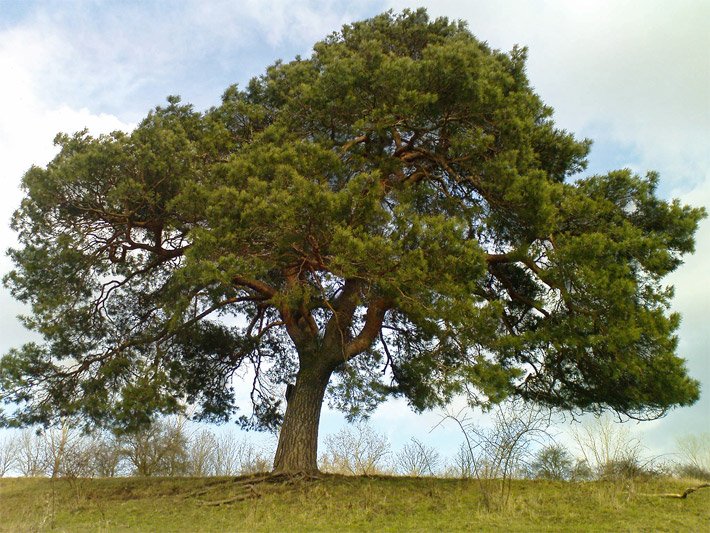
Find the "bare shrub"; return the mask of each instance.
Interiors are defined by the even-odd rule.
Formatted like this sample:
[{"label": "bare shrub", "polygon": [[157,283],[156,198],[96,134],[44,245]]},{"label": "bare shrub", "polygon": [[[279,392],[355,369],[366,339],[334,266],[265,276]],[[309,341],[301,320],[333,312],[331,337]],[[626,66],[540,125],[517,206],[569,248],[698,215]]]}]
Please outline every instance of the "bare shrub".
[{"label": "bare shrub", "polygon": [[244,449],[249,453],[245,453],[241,465],[240,474],[243,475],[255,474],[267,472],[271,471],[272,463],[271,454],[268,454],[252,446],[250,446]]},{"label": "bare shrub", "polygon": [[19,434],[17,438],[16,459],[16,465],[19,472],[26,477],[36,477],[45,476],[48,464],[45,452],[44,442],[42,436],[37,431],[30,428],[24,428]]},{"label": "bare shrub", "polygon": [[188,471],[188,455],[187,448],[188,438],[186,434],[184,419],[174,418],[156,420],[151,426],[140,431],[122,435],[120,441],[122,453],[132,467],[132,474],[139,476],[177,476],[186,475]]},{"label": "bare shrub", "polygon": [[574,462],[573,458],[569,452],[564,446],[557,444],[551,444],[540,449],[535,455],[531,465],[531,473],[534,478],[552,480],[570,480],[573,476]]},{"label": "bare shrub", "polygon": [[3,477],[12,471],[17,460],[17,456],[18,440],[17,435],[8,433],[0,437],[0,477]]},{"label": "bare shrub", "polygon": [[188,457],[188,474],[192,476],[197,476],[201,477],[213,475],[215,471],[215,459],[217,443],[216,439],[213,433],[207,429],[203,429],[192,436],[189,440],[187,453]]},{"label": "bare shrub", "polygon": [[57,426],[43,429],[41,433],[43,450],[46,465],[47,475],[53,478],[60,477],[86,477],[92,475],[91,437],[82,432],[75,420],[65,419]]},{"label": "bare shrub", "polygon": [[353,426],[345,427],[335,434],[326,436],[325,441],[326,452],[321,458],[321,469],[326,472],[353,475],[371,475],[385,473],[387,469],[386,460],[391,454],[390,444],[386,436],[377,432],[365,423],[359,423]]},{"label": "bare shrub", "polygon": [[113,434],[106,432],[102,432],[94,435],[86,452],[91,456],[91,475],[99,477],[116,477],[123,473],[123,467],[126,461],[119,441]]},{"label": "bare shrub", "polygon": [[581,481],[589,481],[593,480],[595,476],[594,472],[585,459],[576,459],[573,467],[571,473],[570,481],[580,482]]},{"label": "bare shrub", "polygon": [[46,458],[48,470],[48,475],[53,478],[59,477],[62,465],[69,439],[69,427],[65,420],[60,427],[51,428],[44,430],[41,434],[43,440],[42,444]]},{"label": "bare shrub", "polygon": [[628,427],[614,421],[608,416],[595,417],[593,422],[572,429],[572,436],[575,441],[584,461],[589,465],[597,478],[609,480],[635,478],[650,472],[649,466],[651,462],[642,459],[643,446],[638,438],[632,436]]},{"label": "bare shrub", "polygon": [[459,463],[473,470],[473,476],[494,479],[507,479],[522,475],[526,470],[533,455],[532,450],[534,445],[549,441],[550,437],[548,431],[551,424],[551,415],[549,410],[515,400],[498,407],[495,412],[492,427],[482,427],[471,422],[467,415],[449,415],[445,417],[455,420],[464,434],[465,440],[462,450],[468,452],[468,457],[459,457]]},{"label": "bare shrub", "polygon": [[529,404],[519,400],[512,400],[496,408],[492,427],[484,428],[472,422],[469,414],[463,411],[456,414],[447,414],[442,421],[453,420],[460,429],[464,437],[464,442],[455,459],[456,464],[455,468],[465,477],[472,477],[478,480],[486,510],[496,510],[507,506],[510,493],[510,481],[513,477],[522,476],[528,469],[533,447],[550,440],[549,431],[552,413],[547,409]]},{"label": "bare shrub", "polygon": [[[85,434],[77,427],[66,421],[60,426],[38,429],[26,428],[10,437],[7,444],[12,449],[12,463],[5,473],[10,469],[26,477],[48,476],[53,478],[62,477],[87,477],[98,476],[105,477],[117,475],[122,452],[110,436],[98,433],[94,434]],[[0,474],[4,463],[2,450],[0,450]]]},{"label": "bare shrub", "polygon": [[695,479],[703,481],[710,481],[710,471],[689,463],[682,463],[677,465],[674,469],[674,471],[678,477],[684,478]]},{"label": "bare shrub", "polygon": [[704,433],[695,435],[687,435],[676,439],[676,446],[680,457],[675,469],[678,476],[697,479],[705,481],[710,480],[710,433]]},{"label": "bare shrub", "polygon": [[458,450],[451,461],[447,466],[445,470],[445,475],[448,477],[455,477],[464,479],[468,479],[476,477],[475,458],[466,442],[465,442],[460,445]]},{"label": "bare shrub", "polygon": [[230,431],[217,436],[214,455],[214,475],[221,476],[244,475],[271,471],[270,451],[261,449],[245,437],[240,437],[234,432]]},{"label": "bare shrub", "polygon": [[91,477],[95,475],[94,466],[94,444],[96,437],[77,433],[71,436],[64,451],[59,470],[59,475],[63,477]]},{"label": "bare shrub", "polygon": [[237,475],[241,472],[242,452],[242,444],[236,437],[232,431],[221,435],[216,438],[216,443],[214,463],[214,471],[216,476],[230,476]]},{"label": "bare shrub", "polygon": [[410,443],[404,445],[397,455],[395,459],[397,470],[400,474],[417,477],[424,476],[434,476],[438,470],[440,462],[440,456],[437,450],[424,444],[415,438],[412,438]]}]

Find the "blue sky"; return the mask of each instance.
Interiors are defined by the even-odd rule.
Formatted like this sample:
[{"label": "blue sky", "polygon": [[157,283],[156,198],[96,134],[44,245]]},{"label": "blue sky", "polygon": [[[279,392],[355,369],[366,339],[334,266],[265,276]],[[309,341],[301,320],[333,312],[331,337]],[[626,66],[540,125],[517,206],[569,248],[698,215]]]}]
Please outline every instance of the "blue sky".
[{"label": "blue sky", "polygon": [[[393,8],[428,6],[431,15],[466,20],[473,34],[506,51],[517,43],[529,47],[528,77],[545,102],[555,108],[558,125],[595,141],[590,160],[591,173],[629,166],[638,172],[654,169],[661,173],[661,195],[696,205],[710,205],[710,2],[685,0],[469,1],[258,1],[254,0],[136,1],[40,1],[0,0],[0,248],[7,249],[15,241],[7,222],[20,200],[19,179],[30,164],[44,164],[53,156],[52,138],[59,131],[128,129],[170,94],[178,94],[201,109],[217,104],[224,89],[233,82],[243,84],[278,59],[288,60],[299,54],[306,56],[315,42],[345,24]],[[671,412],[666,418],[634,428],[655,451],[671,450],[674,436],[710,430],[710,370],[707,348],[710,344],[707,321],[710,310],[710,224],[705,220],[698,234],[697,253],[668,281],[676,286],[674,309],[683,313],[679,351],[687,359],[691,373],[703,382],[705,393],[694,407]],[[440,419],[437,413],[414,416],[402,402],[389,402],[376,411],[371,423],[398,444],[414,435],[449,452],[457,446],[455,431],[427,432]],[[0,288],[0,353],[29,339],[14,317],[23,310]],[[324,412],[322,433],[334,432],[343,422],[339,413]],[[0,261],[1,272],[11,267],[4,256]]]}]

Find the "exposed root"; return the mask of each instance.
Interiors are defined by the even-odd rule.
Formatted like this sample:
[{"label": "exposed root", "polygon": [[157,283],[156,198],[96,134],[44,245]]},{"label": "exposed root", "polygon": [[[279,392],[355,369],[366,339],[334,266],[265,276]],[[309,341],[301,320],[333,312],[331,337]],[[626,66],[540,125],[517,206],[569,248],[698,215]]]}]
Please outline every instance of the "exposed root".
[{"label": "exposed root", "polygon": [[217,506],[226,505],[246,500],[255,499],[261,498],[262,495],[259,493],[253,485],[243,485],[248,490],[245,490],[239,494],[229,498],[221,500],[205,501],[199,502],[206,506]]},{"label": "exposed root", "polygon": [[293,484],[298,482],[320,480],[325,476],[319,473],[296,472],[294,473],[271,473],[265,480],[266,482],[273,483],[283,482],[287,484]]},{"label": "exposed root", "polygon": [[710,483],[705,483],[695,487],[691,487],[686,489],[683,493],[647,493],[641,495],[648,496],[653,496],[670,498],[681,499],[687,499],[688,495],[693,493],[700,489],[706,488],[710,487]]},{"label": "exposed root", "polygon": [[[243,501],[261,498],[263,494],[259,487],[270,490],[276,489],[277,491],[295,489],[304,482],[323,479],[319,474],[301,473],[269,473],[222,480],[219,482],[211,483],[209,487],[200,489],[191,493],[189,497],[195,498],[219,492],[223,492],[227,489],[236,489],[237,493],[228,498],[217,500],[197,500],[204,506],[217,506],[226,505]],[[267,489],[266,484],[272,486]]]},{"label": "exposed root", "polygon": [[201,496],[210,492],[213,492],[216,488],[220,488],[225,485],[235,483],[235,478],[229,478],[225,479],[212,480],[205,483],[199,488],[185,495],[186,498],[193,498]]}]

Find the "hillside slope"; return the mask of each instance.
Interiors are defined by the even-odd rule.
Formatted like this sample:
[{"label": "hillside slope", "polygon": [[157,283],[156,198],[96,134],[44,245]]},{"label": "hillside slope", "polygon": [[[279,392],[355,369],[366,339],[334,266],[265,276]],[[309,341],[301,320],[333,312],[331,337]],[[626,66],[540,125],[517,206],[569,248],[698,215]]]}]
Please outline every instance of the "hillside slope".
[{"label": "hillside slope", "polygon": [[474,480],[326,476],[318,479],[264,479],[257,476],[244,478],[133,478],[60,480],[38,479],[0,479],[0,531],[169,531],[174,532],[245,531],[550,531],[703,531],[710,523],[710,489],[699,490],[684,499],[666,497],[663,493],[681,493],[694,483],[675,480],[573,483],[536,481],[513,481],[507,501],[498,481],[483,486]]}]

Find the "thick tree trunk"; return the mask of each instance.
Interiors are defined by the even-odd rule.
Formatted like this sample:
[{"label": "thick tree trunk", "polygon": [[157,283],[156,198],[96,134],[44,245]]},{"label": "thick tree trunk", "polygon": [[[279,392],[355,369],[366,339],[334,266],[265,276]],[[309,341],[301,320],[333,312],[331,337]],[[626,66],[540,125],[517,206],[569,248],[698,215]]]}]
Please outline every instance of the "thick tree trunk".
[{"label": "thick tree trunk", "polygon": [[316,366],[302,366],[297,375],[296,383],[289,397],[274,462],[274,473],[317,473],[317,446],[320,415],[325,392],[332,370],[328,368],[320,368]]}]

